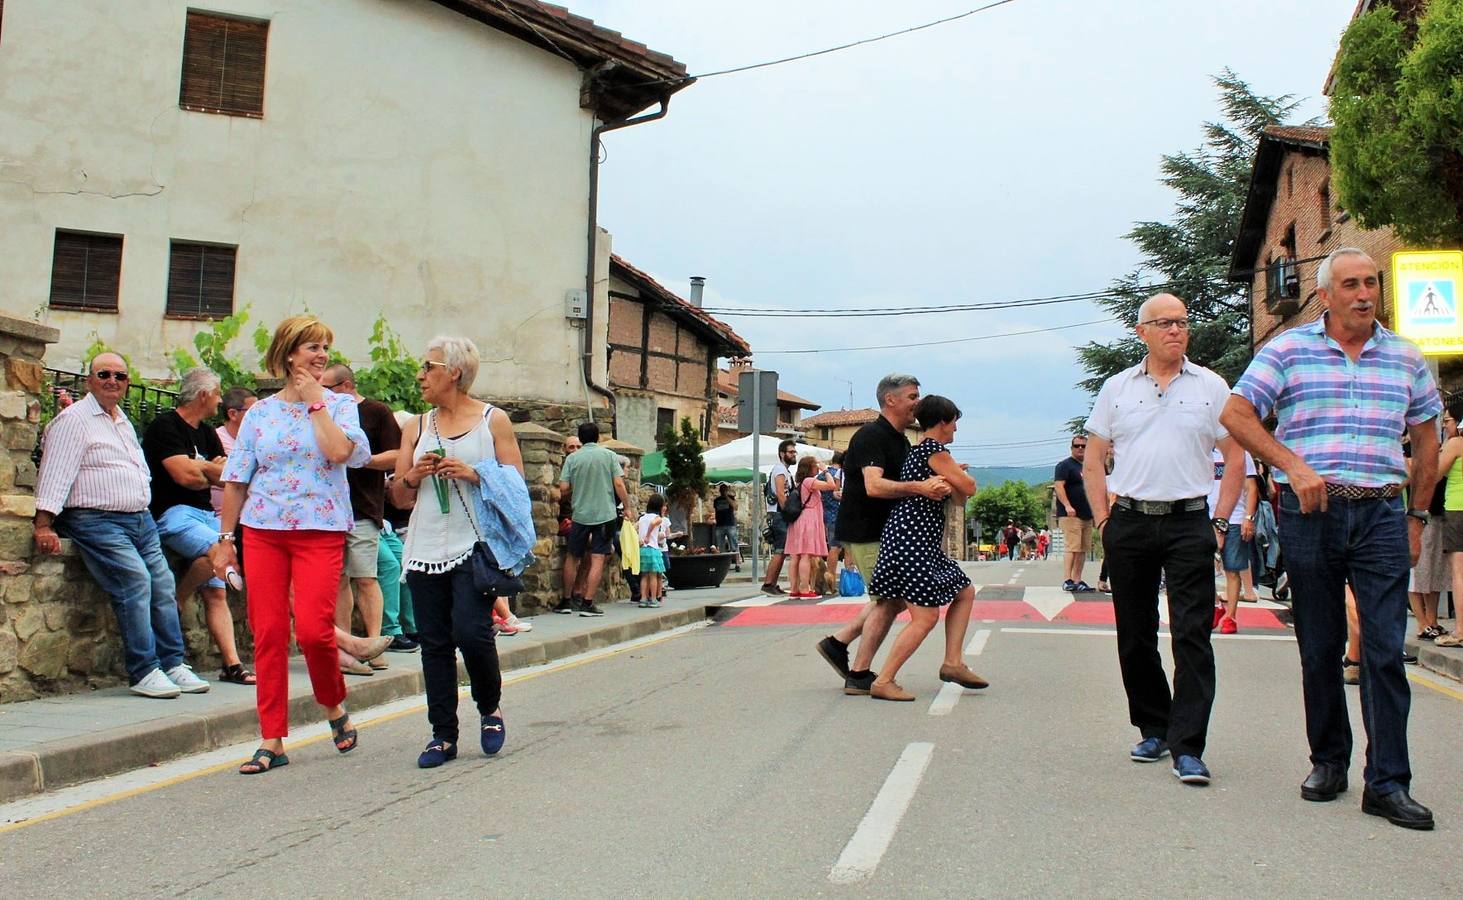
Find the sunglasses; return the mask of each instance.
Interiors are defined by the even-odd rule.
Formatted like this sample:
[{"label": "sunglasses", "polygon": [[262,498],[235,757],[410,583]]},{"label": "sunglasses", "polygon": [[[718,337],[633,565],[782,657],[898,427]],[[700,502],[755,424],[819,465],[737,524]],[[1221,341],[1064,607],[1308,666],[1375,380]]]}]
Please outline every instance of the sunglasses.
[{"label": "sunglasses", "polygon": [[424,373],[429,373],[435,367],[439,367],[444,369],[448,368],[447,363],[429,360],[423,360],[421,366],[421,371]]},{"label": "sunglasses", "polygon": [[1073,444],[1071,449],[1086,449],[1087,445],[1085,444]]},{"label": "sunglasses", "polygon": [[122,371],[102,370],[93,373],[95,377],[101,380],[106,381],[114,379],[119,382],[125,382],[129,380],[129,376],[127,372]]}]

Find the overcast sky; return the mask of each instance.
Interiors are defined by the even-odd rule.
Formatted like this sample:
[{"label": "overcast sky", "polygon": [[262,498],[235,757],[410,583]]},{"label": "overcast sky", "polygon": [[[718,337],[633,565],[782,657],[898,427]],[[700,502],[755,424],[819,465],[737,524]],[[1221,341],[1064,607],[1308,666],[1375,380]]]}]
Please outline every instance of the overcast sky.
[{"label": "overcast sky", "polygon": [[[702,80],[674,96],[668,118],[607,135],[600,215],[617,252],[685,297],[690,275],[708,276],[707,306],[746,308],[898,307],[1062,295],[1103,289],[1138,263],[1136,250],[1122,238],[1136,220],[1168,220],[1175,197],[1157,182],[1159,155],[1197,147],[1203,122],[1220,116],[1212,77],[1227,65],[1261,93],[1304,97],[1298,120],[1325,113],[1320,90],[1355,0],[1117,0],[1019,0],[954,23],[813,59]],[[779,371],[781,387],[833,409],[872,406],[874,384],[887,371],[907,371],[920,377],[925,392],[949,395],[963,410],[957,446],[1052,440],[1048,445],[956,450],[961,460],[990,465],[1046,464],[1066,455],[1063,424],[1089,408],[1073,346],[1118,335],[1114,324],[919,349],[782,355],[774,350],[898,344],[1030,330],[1103,319],[1100,308],[1081,302],[1019,310],[878,318],[823,317],[792,319],[721,316],[753,345],[758,367]],[[930,0],[926,2],[564,0],[571,9],[684,62],[693,74],[791,55],[908,27],[970,9],[976,0]]]}]

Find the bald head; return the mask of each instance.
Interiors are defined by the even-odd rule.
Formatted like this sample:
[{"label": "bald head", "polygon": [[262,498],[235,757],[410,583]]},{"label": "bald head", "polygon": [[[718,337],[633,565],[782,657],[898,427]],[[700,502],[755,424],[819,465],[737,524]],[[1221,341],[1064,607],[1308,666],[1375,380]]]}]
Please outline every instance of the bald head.
[{"label": "bald head", "polygon": [[1182,300],[1170,293],[1161,293],[1152,296],[1145,300],[1139,309],[1137,319],[1139,324],[1163,317],[1168,314],[1159,312],[1160,309],[1172,309],[1176,303],[1180,315],[1186,314],[1186,308]]},{"label": "bald head", "polygon": [[118,354],[110,352],[104,352],[96,355],[92,360],[90,366],[90,374],[95,374],[101,368],[126,372],[127,368],[125,360]]}]

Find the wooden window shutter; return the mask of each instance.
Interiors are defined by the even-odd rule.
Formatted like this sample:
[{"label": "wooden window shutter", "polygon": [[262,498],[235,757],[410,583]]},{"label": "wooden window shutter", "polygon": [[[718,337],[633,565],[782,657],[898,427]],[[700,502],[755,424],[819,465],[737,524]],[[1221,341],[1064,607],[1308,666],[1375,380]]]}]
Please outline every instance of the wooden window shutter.
[{"label": "wooden window shutter", "polygon": [[119,236],[57,231],[55,237],[51,290],[48,305],[52,308],[116,313],[118,305],[123,238]]},{"label": "wooden window shutter", "polygon": [[269,23],[191,11],[187,14],[179,105],[188,109],[234,115],[262,117],[263,111],[266,52]]},{"label": "wooden window shutter", "polygon": [[174,318],[216,319],[225,317],[233,313],[234,280],[237,248],[233,246],[211,245],[172,241],[165,315]]}]

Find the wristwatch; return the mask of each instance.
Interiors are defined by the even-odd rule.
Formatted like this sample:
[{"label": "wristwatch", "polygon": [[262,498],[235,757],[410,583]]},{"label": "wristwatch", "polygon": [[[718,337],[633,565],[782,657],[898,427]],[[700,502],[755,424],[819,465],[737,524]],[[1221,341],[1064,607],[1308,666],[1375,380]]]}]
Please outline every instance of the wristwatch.
[{"label": "wristwatch", "polygon": [[1419,520],[1426,525],[1430,522],[1430,511],[1423,509],[1408,509],[1406,515]]},{"label": "wristwatch", "polygon": [[317,402],[310,404],[307,410],[307,415],[313,415],[314,412],[321,410],[326,409],[326,403],[322,401],[317,401]]},{"label": "wristwatch", "polygon": [[1224,535],[1228,533],[1230,526],[1228,519],[1220,517],[1216,517],[1211,520],[1212,527],[1220,534]]}]

